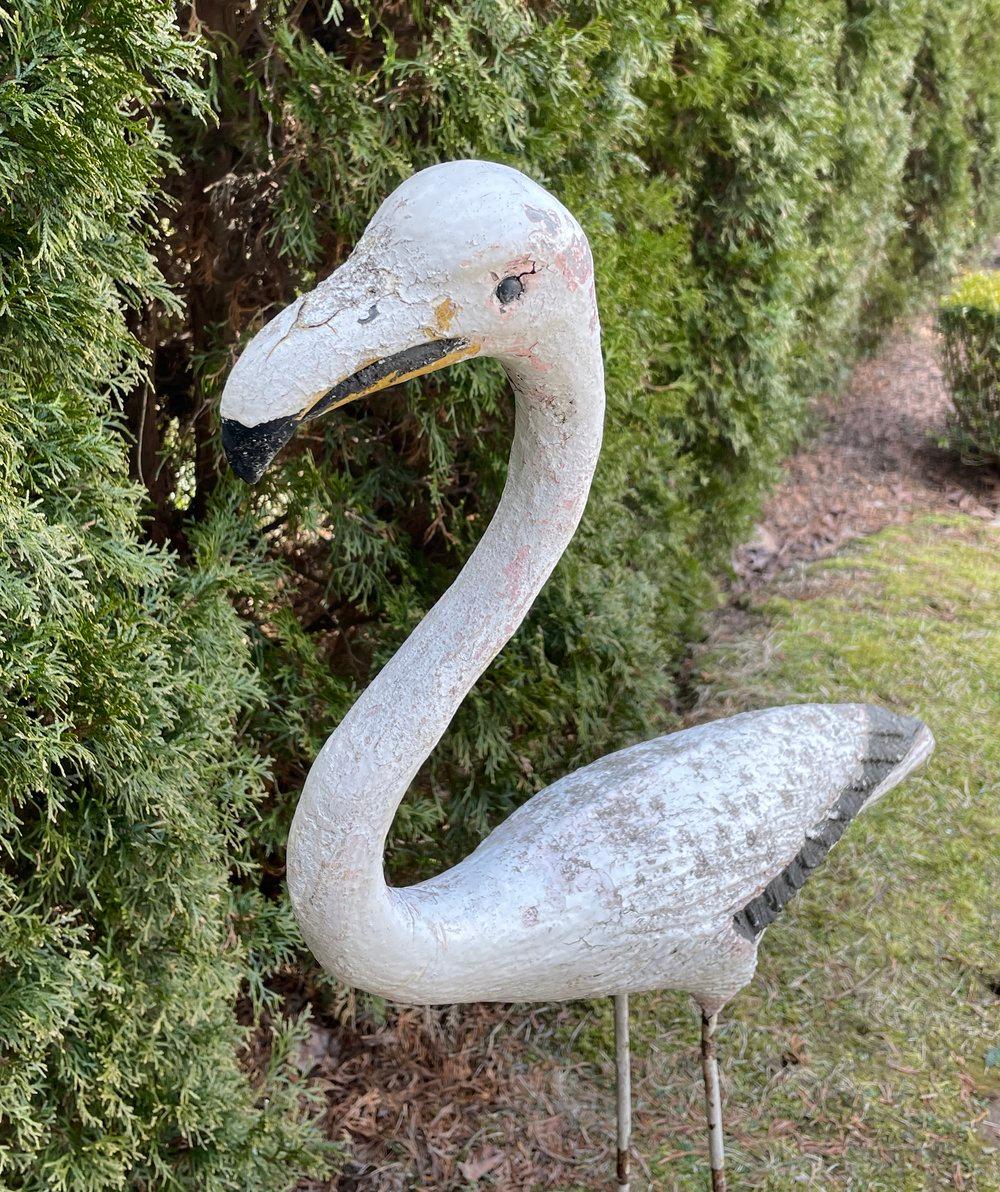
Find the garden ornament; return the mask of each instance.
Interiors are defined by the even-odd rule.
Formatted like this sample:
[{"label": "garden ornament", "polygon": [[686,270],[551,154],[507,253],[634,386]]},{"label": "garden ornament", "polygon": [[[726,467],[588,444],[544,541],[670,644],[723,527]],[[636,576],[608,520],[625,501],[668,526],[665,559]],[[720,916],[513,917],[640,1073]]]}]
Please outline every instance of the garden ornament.
[{"label": "garden ornament", "polygon": [[308,775],[287,840],[287,882],[302,935],[323,967],[345,983],[401,1003],[515,1002],[613,996],[617,1047],[619,1190],[629,1187],[628,994],[664,988],[687,991],[699,1005],[713,1189],[725,1188],[719,1079],[715,1051],[716,1015],[754,974],[761,935],[857,815],[930,755],[933,737],[919,720],[863,704],[789,706],[745,713],[622,749],[562,778],[520,807],[457,866],[406,889],[387,886],[383,870],[384,843],[401,799],[468,692],[521,623],[578,527],[600,452],[605,402],[600,332],[590,245],[576,219],[547,191],[511,167],[480,161],[457,161],[429,168],[408,179],[382,204],[346,263],[279,314],[250,341],[230,374],[222,399],[222,442],[235,473],[253,484],[299,427],[338,406],[459,361],[486,356],[499,360],[514,390],[515,422],[507,481],[495,515],[459,576],[360,697],[323,746]]}]

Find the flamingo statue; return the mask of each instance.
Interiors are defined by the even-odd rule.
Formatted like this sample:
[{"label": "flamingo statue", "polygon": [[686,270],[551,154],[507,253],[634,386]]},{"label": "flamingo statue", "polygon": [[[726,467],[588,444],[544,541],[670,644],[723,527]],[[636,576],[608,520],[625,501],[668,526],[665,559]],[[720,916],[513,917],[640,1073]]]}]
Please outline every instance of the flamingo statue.
[{"label": "flamingo statue", "polygon": [[472,686],[519,626],[578,527],[598,460],[605,402],[600,331],[590,248],[579,223],[550,193],[516,170],[486,161],[457,161],[428,168],[405,181],[380,207],[348,260],[327,279],[280,313],[249,342],[228,378],[222,400],[223,447],[236,474],[253,484],[299,426],[336,407],[461,360],[486,355],[501,361],[515,395],[515,427],[506,484],[494,517],[459,576],[354,704],[318,754],[295,812],[287,847],[287,885],[303,936],[323,968],[350,985],[405,1004],[552,1001],[613,995],[615,1002],[618,1111],[618,1189],[628,1189],[630,1126],[628,994],[662,987],[689,992],[700,1007],[712,1188],[725,1189],[721,1103],[714,1037],[718,1012],[754,975],[760,936],[858,814],[929,756],[934,738],[919,720],[868,705],[799,705],[746,713],[625,748],[561,778],[520,807],[457,866],[406,889],[387,886],[382,865],[386,836],[408,787]]}]

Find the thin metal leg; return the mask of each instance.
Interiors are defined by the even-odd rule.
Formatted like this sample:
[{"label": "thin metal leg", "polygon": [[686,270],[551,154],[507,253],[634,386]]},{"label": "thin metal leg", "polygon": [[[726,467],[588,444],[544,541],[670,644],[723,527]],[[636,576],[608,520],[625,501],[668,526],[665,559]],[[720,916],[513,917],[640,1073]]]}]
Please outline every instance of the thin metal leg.
[{"label": "thin metal leg", "polygon": [[701,1049],[709,1135],[709,1144],[712,1192],[726,1192],[726,1180],[724,1168],[724,1143],[722,1125],[721,1094],[716,1052],[715,1033],[717,1022],[717,1015],[706,1016],[703,1012],[702,1019]]},{"label": "thin metal leg", "polygon": [[616,1055],[617,1139],[617,1192],[629,1192],[630,1184],[631,1093],[628,994],[620,994],[614,996],[614,1008]]}]

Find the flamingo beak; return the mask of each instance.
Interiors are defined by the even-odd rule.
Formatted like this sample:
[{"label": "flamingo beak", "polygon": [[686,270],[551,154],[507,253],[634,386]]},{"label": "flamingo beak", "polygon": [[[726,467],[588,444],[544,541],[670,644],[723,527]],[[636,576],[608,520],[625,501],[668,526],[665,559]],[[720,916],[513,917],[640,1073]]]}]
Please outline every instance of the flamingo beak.
[{"label": "flamingo beak", "polygon": [[481,345],[463,337],[428,340],[365,365],[318,396],[303,410],[249,427],[234,419],[222,418],[222,442],[229,464],[238,477],[252,485],[258,482],[282,447],[286,445],[301,424],[367,395],[439,369],[477,354]]},{"label": "flamingo beak", "polygon": [[259,481],[279,451],[294,435],[300,420],[297,416],[285,416],[250,427],[245,426],[237,420],[222,419],[222,442],[225,454],[232,470],[240,479],[253,486]]}]

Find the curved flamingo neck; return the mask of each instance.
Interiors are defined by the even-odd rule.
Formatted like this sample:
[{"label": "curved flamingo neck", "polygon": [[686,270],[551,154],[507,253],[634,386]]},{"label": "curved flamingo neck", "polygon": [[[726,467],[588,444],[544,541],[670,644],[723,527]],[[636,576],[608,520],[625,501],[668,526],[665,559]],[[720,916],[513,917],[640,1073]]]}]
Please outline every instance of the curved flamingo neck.
[{"label": "curved flamingo neck", "polygon": [[464,697],[519,626],[573,536],[582,516],[600,449],[605,404],[599,335],[593,328],[585,341],[546,363],[535,354],[503,361],[515,394],[515,427],[505,488],[492,521],[458,577],[360,697],[325,744],[309,773],[289,834],[287,861],[289,890],[307,943],[326,969],[363,988],[376,988],[379,981],[370,973],[372,941],[399,948],[416,946],[416,936],[395,891],[387,888],[382,867],[385,841],[398,807],[416,773],[444,733]]}]

